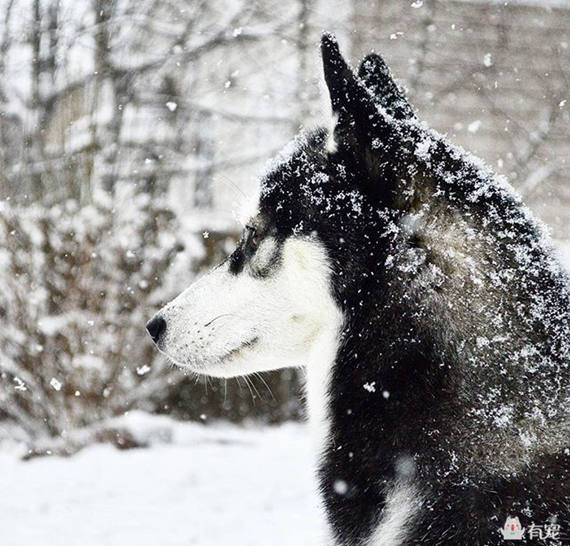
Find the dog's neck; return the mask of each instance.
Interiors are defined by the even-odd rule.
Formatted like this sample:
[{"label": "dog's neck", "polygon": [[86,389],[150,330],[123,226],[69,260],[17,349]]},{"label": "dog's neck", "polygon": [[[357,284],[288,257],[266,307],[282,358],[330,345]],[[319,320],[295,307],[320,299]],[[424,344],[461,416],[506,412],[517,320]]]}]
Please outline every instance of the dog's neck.
[{"label": "dog's neck", "polygon": [[319,484],[330,524],[339,543],[351,545],[365,543],[374,544],[373,536],[389,519],[392,523],[389,529],[384,529],[383,536],[400,537],[400,527],[408,523],[411,514],[416,512],[419,498],[414,480],[416,465],[414,456],[418,434],[426,422],[425,408],[429,406],[420,372],[430,364],[419,358],[418,352],[396,347],[386,332],[374,332],[371,323],[351,320],[341,329],[332,329],[321,336],[307,368],[307,391],[310,420],[317,444]]},{"label": "dog's neck", "polygon": [[331,417],[330,413],[329,394],[333,367],[338,351],[342,326],[339,320],[322,331],[314,343],[310,355],[306,370],[306,395],[308,407],[309,421],[315,447],[320,455],[325,448],[330,434]]}]

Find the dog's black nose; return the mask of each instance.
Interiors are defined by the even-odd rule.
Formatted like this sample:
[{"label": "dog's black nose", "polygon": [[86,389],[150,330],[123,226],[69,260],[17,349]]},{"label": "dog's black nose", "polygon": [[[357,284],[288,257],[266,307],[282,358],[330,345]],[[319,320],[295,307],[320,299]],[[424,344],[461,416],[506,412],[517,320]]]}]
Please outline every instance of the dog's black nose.
[{"label": "dog's black nose", "polygon": [[158,343],[160,337],[166,329],[166,321],[160,316],[155,316],[146,324],[146,328],[152,339],[156,343]]}]

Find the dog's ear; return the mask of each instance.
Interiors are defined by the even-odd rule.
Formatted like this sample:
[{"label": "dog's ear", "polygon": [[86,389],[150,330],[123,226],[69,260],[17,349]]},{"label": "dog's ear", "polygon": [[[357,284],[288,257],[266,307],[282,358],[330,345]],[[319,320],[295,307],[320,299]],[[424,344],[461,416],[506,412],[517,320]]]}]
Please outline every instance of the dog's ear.
[{"label": "dog's ear", "polygon": [[330,34],[324,34],[321,41],[321,50],[325,80],[329,91],[333,115],[336,119],[336,124],[334,130],[334,137],[337,144],[366,146],[370,141],[373,128],[378,127],[383,123],[382,117],[379,113],[370,94],[362,82],[358,79],[341,54],[337,40]]},{"label": "dog's ear", "polygon": [[363,169],[362,185],[364,191],[378,199],[386,200],[394,181],[398,168],[398,160],[402,137],[402,130],[393,119],[378,109],[371,94],[362,81],[355,74],[341,55],[338,44],[330,33],[322,36],[321,47],[325,79],[329,91],[333,113],[336,118],[334,130],[334,144],[331,151],[349,155],[355,159],[358,167]]},{"label": "dog's ear", "polygon": [[398,120],[415,118],[415,114],[407,99],[394,80],[388,67],[381,57],[376,54],[369,54],[362,62],[359,69],[359,76],[372,95],[375,103],[382,107],[389,115]]}]

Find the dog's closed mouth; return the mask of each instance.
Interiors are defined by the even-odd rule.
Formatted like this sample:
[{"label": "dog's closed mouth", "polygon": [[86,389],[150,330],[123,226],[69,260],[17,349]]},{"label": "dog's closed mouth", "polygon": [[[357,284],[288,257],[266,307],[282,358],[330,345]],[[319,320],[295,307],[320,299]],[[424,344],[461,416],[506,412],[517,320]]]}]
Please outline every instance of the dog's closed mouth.
[{"label": "dog's closed mouth", "polygon": [[242,343],[238,346],[236,348],[232,349],[220,358],[223,361],[230,359],[235,356],[247,349],[251,348],[257,344],[259,340],[259,336],[255,336],[255,337],[249,340]]}]

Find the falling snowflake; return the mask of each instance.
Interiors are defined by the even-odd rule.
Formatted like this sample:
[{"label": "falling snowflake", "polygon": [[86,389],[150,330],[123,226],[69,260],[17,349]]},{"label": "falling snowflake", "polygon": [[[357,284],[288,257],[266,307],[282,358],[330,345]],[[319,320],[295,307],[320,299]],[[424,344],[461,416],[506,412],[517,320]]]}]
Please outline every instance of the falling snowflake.
[{"label": "falling snowflake", "polygon": [[14,377],[14,382],[16,383],[15,390],[20,391],[25,391],[28,389],[27,388],[24,382],[18,377]]},{"label": "falling snowflake", "polygon": [[376,392],[376,390],[375,386],[376,382],[374,381],[370,383],[365,383],[363,386],[364,389],[369,392],[372,393]]},{"label": "falling snowflake", "polygon": [[348,490],[348,486],[346,482],[342,480],[336,480],[333,485],[334,490],[337,494],[341,495],[345,495],[346,494]]},{"label": "falling snowflake", "polygon": [[137,366],[136,371],[139,376],[142,376],[146,374],[151,371],[151,370],[150,366],[146,365],[144,365],[139,367],[138,368]]},{"label": "falling snowflake", "polygon": [[54,390],[59,391],[61,390],[62,384],[62,383],[55,378],[52,378],[50,382],[50,385]]},{"label": "falling snowflake", "polygon": [[476,133],[480,128],[482,123],[481,120],[476,120],[469,124],[467,128],[470,133]]}]

